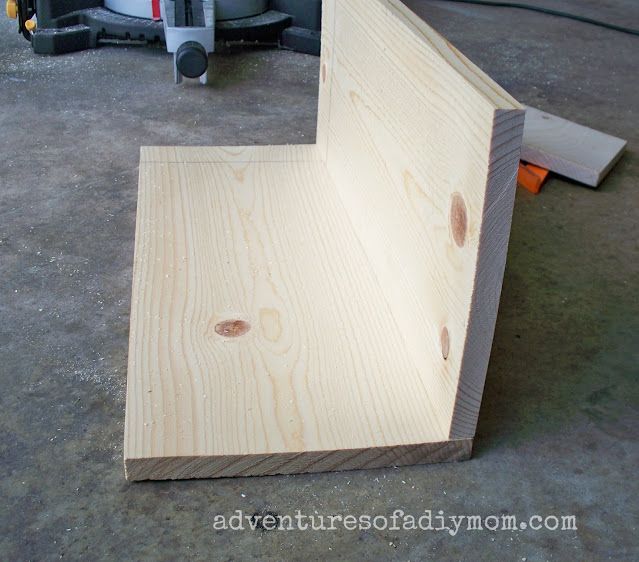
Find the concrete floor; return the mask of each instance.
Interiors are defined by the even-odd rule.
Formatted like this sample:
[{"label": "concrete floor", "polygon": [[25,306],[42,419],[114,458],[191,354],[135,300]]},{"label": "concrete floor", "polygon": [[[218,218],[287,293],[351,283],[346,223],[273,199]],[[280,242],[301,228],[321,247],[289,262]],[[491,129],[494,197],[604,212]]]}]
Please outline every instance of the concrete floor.
[{"label": "concrete floor", "polygon": [[[3,159],[0,168],[0,560],[94,559],[319,560],[638,560],[639,362],[639,154],[639,38],[523,11],[413,0],[409,4],[521,101],[629,139],[629,151],[598,192],[553,178],[539,197],[518,190],[502,300],[473,460],[464,463],[320,475],[130,484],[123,479],[122,452],[127,346],[139,145],[164,144],[245,144],[313,142],[315,125],[317,58],[288,52],[246,50],[215,57],[210,87],[172,84],[170,58],[159,49],[110,47],[55,58],[35,56],[7,19],[0,20],[0,145]],[[213,516],[238,510],[253,512],[387,514],[398,508],[417,515],[428,509],[453,514],[576,514],[578,532],[531,531],[446,533],[409,531],[316,532],[214,531]],[[536,0],[543,3],[639,28],[637,0]]]}]

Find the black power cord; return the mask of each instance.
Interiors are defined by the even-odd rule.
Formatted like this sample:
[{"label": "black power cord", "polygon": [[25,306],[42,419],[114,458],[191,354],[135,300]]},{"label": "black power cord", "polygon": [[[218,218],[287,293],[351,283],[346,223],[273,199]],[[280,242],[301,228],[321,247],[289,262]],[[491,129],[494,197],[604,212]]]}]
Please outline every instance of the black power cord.
[{"label": "black power cord", "polygon": [[628,34],[639,36],[639,29],[629,28],[586,17],[547,8],[535,6],[527,4],[508,2],[485,0],[444,0],[442,1],[465,3],[479,5],[512,8],[533,11],[541,13],[569,19]]}]

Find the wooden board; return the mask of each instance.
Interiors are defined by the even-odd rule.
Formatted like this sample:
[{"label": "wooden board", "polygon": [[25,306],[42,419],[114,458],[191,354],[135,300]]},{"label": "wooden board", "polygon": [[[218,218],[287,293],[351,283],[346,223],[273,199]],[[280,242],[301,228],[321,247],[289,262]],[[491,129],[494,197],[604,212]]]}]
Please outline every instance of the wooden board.
[{"label": "wooden board", "polygon": [[141,154],[125,433],[125,466],[129,480],[252,475],[360,468],[466,459],[470,454],[492,339],[505,260],[523,125],[523,110],[514,100],[397,0],[324,0],[317,144],[304,146],[145,148]]},{"label": "wooden board", "polygon": [[592,187],[597,187],[622,156],[627,144],[625,140],[621,139],[528,106],[526,112],[523,143],[521,156],[523,160],[550,170],[558,174]]}]

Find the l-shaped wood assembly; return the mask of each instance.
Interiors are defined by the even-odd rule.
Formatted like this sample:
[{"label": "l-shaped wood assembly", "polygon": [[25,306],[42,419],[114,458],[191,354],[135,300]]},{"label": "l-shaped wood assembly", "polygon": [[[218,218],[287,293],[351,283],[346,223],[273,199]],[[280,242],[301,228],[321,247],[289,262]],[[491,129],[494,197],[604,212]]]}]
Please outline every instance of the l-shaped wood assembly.
[{"label": "l-shaped wood assembly", "polygon": [[520,105],[398,0],[324,0],[317,142],[313,145],[244,147],[161,147],[142,148],[133,286],[125,436],[125,473],[130,480],[262,475],[377,467],[465,459],[470,456],[494,329],[507,250],[524,118]]}]

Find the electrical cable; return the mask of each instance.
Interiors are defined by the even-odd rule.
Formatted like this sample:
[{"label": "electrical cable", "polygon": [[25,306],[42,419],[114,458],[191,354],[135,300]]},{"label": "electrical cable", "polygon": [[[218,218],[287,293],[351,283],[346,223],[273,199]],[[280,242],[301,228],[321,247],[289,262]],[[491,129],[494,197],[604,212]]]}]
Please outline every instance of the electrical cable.
[{"label": "electrical cable", "polygon": [[533,11],[545,14],[569,19],[628,34],[639,36],[639,29],[636,29],[620,26],[606,22],[578,15],[542,7],[519,3],[497,1],[485,0],[442,0],[444,1],[496,7],[514,8],[519,9]]}]

